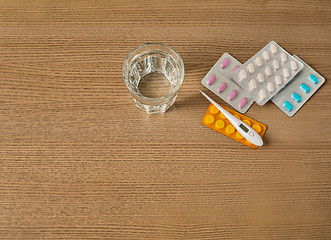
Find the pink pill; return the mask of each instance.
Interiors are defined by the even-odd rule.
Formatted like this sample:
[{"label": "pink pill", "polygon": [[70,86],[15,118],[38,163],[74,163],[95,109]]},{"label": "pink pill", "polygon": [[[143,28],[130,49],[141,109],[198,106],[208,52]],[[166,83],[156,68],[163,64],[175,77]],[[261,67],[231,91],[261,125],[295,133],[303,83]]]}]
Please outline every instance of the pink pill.
[{"label": "pink pill", "polygon": [[212,75],[209,79],[207,83],[209,84],[207,85],[209,85],[213,84],[216,78],[216,75]]},{"label": "pink pill", "polygon": [[230,61],[230,59],[229,58],[225,58],[221,64],[221,66],[223,69],[226,68]]},{"label": "pink pill", "polygon": [[224,82],[223,82],[218,89],[218,92],[222,93],[227,86],[228,85]]},{"label": "pink pill", "polygon": [[236,97],[237,93],[236,89],[235,91],[234,89],[229,96],[228,98],[230,102],[231,101]]},{"label": "pink pill", "polygon": [[243,98],[240,102],[239,104],[239,108],[243,108],[247,102],[248,101],[247,98]]},{"label": "pink pill", "polygon": [[239,68],[238,64],[232,71],[233,72]]}]

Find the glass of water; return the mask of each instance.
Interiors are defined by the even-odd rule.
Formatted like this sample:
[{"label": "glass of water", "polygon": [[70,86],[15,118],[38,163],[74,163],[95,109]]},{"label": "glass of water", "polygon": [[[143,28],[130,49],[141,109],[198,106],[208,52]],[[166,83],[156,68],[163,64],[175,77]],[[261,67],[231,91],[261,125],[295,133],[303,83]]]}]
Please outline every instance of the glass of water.
[{"label": "glass of water", "polygon": [[184,65],[182,60],[178,53],[170,47],[164,44],[158,43],[145,43],[136,48],[129,54],[124,63],[123,70],[123,74],[124,80],[138,108],[140,108],[150,114],[157,113],[163,113],[174,103],[178,93],[179,88],[183,82],[184,76]]}]

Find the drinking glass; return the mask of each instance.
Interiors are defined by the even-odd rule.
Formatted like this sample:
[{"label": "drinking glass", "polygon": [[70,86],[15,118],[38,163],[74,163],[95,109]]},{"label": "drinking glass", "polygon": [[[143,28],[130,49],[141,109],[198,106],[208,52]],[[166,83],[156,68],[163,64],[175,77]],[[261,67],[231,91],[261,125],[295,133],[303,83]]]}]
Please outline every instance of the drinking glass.
[{"label": "drinking glass", "polygon": [[127,57],[124,63],[123,70],[123,74],[124,80],[138,108],[141,108],[149,114],[159,113],[163,113],[174,103],[184,78],[184,65],[182,60],[178,53],[170,47],[161,43],[145,43],[133,50]]}]

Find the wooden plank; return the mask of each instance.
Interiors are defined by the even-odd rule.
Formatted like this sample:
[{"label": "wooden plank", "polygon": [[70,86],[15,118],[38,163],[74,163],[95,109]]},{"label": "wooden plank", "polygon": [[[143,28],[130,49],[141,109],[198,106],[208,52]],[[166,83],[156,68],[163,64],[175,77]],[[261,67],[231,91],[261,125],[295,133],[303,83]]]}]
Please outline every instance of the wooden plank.
[{"label": "wooden plank", "polygon": [[[330,119],[331,86],[328,80],[331,76],[330,64],[331,56],[331,1],[158,1],[16,1],[0,1],[0,175],[0,239],[327,239],[331,236],[330,199],[331,142]],[[229,52],[240,61],[245,61],[272,39],[292,54],[297,54],[326,78],[325,84],[293,118],[289,118],[270,102],[264,106],[253,105],[246,115],[267,125],[268,129],[264,137],[265,147],[253,150],[201,125],[201,119],[209,104],[197,90],[204,88],[199,82],[223,52]],[[164,115],[148,115],[136,108],[124,83],[122,75],[123,62],[129,52],[140,44],[153,41],[171,45],[182,56],[185,66],[185,78],[176,102]]]}]

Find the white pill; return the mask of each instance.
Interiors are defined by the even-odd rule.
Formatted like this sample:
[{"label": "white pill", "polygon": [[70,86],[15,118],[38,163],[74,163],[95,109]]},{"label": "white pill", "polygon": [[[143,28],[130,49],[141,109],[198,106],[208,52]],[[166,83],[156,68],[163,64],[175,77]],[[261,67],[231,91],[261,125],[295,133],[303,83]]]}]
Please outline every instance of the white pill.
[{"label": "white pill", "polygon": [[266,66],[265,69],[265,73],[268,77],[271,76],[272,72],[270,66]]},{"label": "white pill", "polygon": [[282,52],[280,56],[283,63],[286,63],[287,61],[287,57],[286,53]]},{"label": "white pill", "polygon": [[297,65],[296,61],[291,61],[290,65],[291,65],[292,70],[295,71],[297,70]]},{"label": "white pill", "polygon": [[264,81],[264,74],[262,73],[258,73],[257,78],[260,83],[263,83]]},{"label": "white pill", "polygon": [[249,91],[252,91],[256,89],[257,85],[256,80],[255,79],[251,79],[249,83]]},{"label": "white pill", "polygon": [[239,81],[241,81],[247,78],[247,74],[245,70],[243,69],[241,69],[239,73]]},{"label": "white pill", "polygon": [[261,57],[257,57],[255,60],[256,65],[257,67],[261,67],[262,65],[262,58]]},{"label": "white pill", "polygon": [[283,71],[284,77],[288,78],[290,75],[288,68],[284,68]]},{"label": "white pill", "polygon": [[263,53],[263,57],[267,62],[270,58],[270,55],[268,51],[264,51]]},{"label": "white pill", "polygon": [[251,63],[249,63],[247,67],[248,72],[252,74],[253,72],[254,74],[255,68],[254,70],[254,65]]},{"label": "white pill", "polygon": [[278,86],[282,84],[282,79],[280,75],[276,75],[275,78],[275,82]]},{"label": "white pill", "polygon": [[270,47],[271,52],[274,54],[278,53],[277,52],[277,46],[275,44],[271,44]]},{"label": "white pill", "polygon": [[275,70],[278,70],[280,66],[279,61],[276,59],[274,59],[273,62],[273,66]]},{"label": "white pill", "polygon": [[266,98],[267,94],[265,89],[261,89],[259,92],[259,99],[261,103],[265,98]]},{"label": "white pill", "polygon": [[268,82],[267,87],[267,88],[269,92],[273,92],[274,90],[274,86],[272,82]]}]

